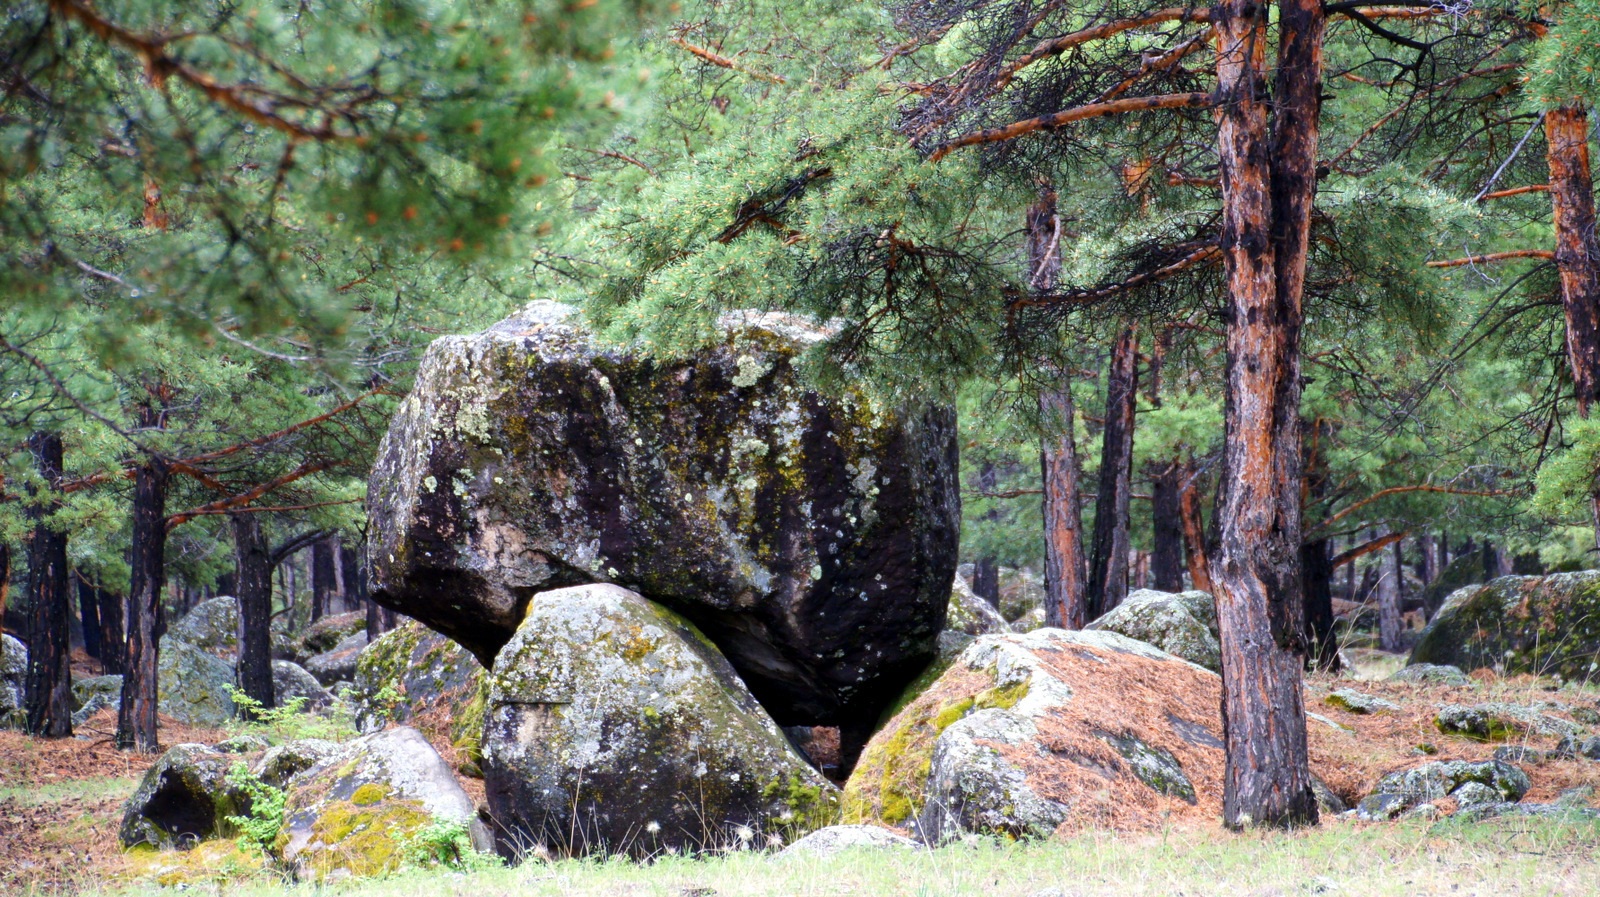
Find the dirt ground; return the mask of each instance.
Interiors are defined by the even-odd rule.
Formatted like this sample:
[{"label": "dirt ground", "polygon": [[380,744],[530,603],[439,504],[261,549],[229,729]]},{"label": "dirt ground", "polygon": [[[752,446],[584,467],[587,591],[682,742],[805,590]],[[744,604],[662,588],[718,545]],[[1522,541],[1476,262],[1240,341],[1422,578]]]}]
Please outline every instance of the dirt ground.
[{"label": "dirt ground", "polygon": [[[129,875],[116,839],[124,802],[154,757],[117,751],[112,744],[115,716],[109,709],[90,720],[76,738],[58,741],[31,738],[7,730],[0,734],[0,894],[38,895],[75,892]],[[1306,706],[1313,767],[1338,795],[1352,803],[1366,794],[1383,774],[1439,759],[1486,760],[1498,746],[1438,733],[1432,719],[1440,704],[1503,701],[1524,704],[1546,701],[1600,709],[1600,689],[1555,690],[1553,683],[1526,676],[1501,678],[1485,671],[1475,674],[1472,687],[1390,682],[1375,677],[1399,666],[1398,659],[1375,654],[1356,658],[1356,668],[1339,676],[1311,675],[1306,682]],[[1524,801],[1546,802],[1572,789],[1600,786],[1600,762],[1579,759],[1522,765],[1534,785]],[[1324,699],[1337,688],[1350,688],[1400,704],[1399,711],[1363,716],[1329,706]],[[163,716],[160,739],[166,745],[188,742],[213,743],[227,736],[223,731],[188,728]],[[1554,738],[1527,735],[1520,743],[1537,748],[1554,748]],[[463,777],[462,782],[474,799],[482,799],[482,781]],[[1189,826],[1215,826],[1215,820],[1189,820]],[[1600,806],[1593,794],[1588,804]]]}]

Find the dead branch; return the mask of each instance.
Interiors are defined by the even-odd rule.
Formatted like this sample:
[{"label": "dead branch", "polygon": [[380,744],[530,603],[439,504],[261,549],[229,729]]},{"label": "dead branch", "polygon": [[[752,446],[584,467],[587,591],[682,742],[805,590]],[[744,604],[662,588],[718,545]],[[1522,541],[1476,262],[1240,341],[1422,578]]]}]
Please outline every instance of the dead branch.
[{"label": "dead branch", "polygon": [[1213,104],[1212,94],[1195,92],[1120,99],[1109,102],[1088,104],[1048,115],[972,132],[942,144],[932,154],[931,161],[937,162],[958,148],[1007,140],[1032,132],[1051,129],[1073,122],[1129,112],[1162,109],[1207,107]]}]

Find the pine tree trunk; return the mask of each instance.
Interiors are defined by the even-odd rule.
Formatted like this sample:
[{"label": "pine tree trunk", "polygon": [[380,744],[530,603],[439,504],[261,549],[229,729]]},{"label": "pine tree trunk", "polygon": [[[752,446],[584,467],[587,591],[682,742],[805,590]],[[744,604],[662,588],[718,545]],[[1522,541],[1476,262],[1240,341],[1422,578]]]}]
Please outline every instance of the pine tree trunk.
[{"label": "pine tree trunk", "polygon": [[[998,562],[994,556],[988,555],[977,559],[974,565],[972,583],[972,590],[974,594],[994,607],[999,608],[999,583]],[[991,495],[997,491],[997,478],[995,466],[990,461],[983,461],[977,479],[977,487],[980,492]],[[996,516],[994,510],[984,514],[985,520],[993,521]]]},{"label": "pine tree trunk", "polygon": [[1222,238],[1228,316],[1223,481],[1216,515],[1219,527],[1216,579],[1222,654],[1225,763],[1223,822],[1231,828],[1315,823],[1318,809],[1311,789],[1301,674],[1306,652],[1300,572],[1301,508],[1300,331],[1302,320],[1301,298],[1312,200],[1315,192],[1316,116],[1321,88],[1322,10],[1316,0],[1285,0],[1279,4],[1280,32],[1278,73],[1270,101],[1276,127],[1269,141],[1265,58],[1269,6],[1245,0],[1224,0],[1212,10],[1217,39],[1219,155],[1223,205]]},{"label": "pine tree trunk", "polygon": [[[70,737],[72,715],[69,630],[72,613],[66,535],[51,528],[44,519],[57,508],[54,498],[30,507],[28,513],[34,523],[29,548],[29,592],[28,663],[24,692],[27,731],[38,736],[57,738]],[[63,445],[59,433],[35,432],[26,440],[47,493],[54,494],[59,486],[63,470]]]},{"label": "pine tree trunk", "polygon": [[342,612],[335,604],[333,599],[337,591],[336,587],[335,548],[334,535],[316,539],[311,545],[311,584],[313,595],[313,615],[318,617]]},{"label": "pine tree trunk", "polygon": [[1301,549],[1302,585],[1306,609],[1306,636],[1310,648],[1312,665],[1317,669],[1330,672],[1338,671],[1342,667],[1334,626],[1335,621],[1332,606],[1333,574],[1330,539],[1318,539],[1304,544]]},{"label": "pine tree trunk", "polygon": [[1403,624],[1400,607],[1401,601],[1401,582],[1402,568],[1400,562],[1399,544],[1396,543],[1394,552],[1385,551],[1380,556],[1380,568],[1378,590],[1380,649],[1396,653],[1402,650],[1402,638]]},{"label": "pine tree trunk", "polygon": [[237,676],[240,688],[264,710],[276,707],[271,661],[271,640],[272,568],[271,551],[262,532],[257,515],[250,513],[230,514],[235,553],[235,582],[239,612],[239,655]]},{"label": "pine tree trunk", "polygon": [[9,602],[10,590],[11,558],[10,545],[0,544],[0,623],[2,625]]},{"label": "pine tree trunk", "polygon": [[84,637],[84,650],[87,655],[103,663],[103,637],[100,619],[99,599],[96,590],[79,574],[76,578],[76,590]]},{"label": "pine tree trunk", "polygon": [[1040,453],[1043,479],[1043,507],[1045,546],[1045,621],[1047,626],[1076,630],[1087,624],[1085,563],[1081,517],[1081,484],[1073,434],[1074,405],[1070,385],[1063,376],[1060,387],[1041,392],[1039,399],[1043,430]]},{"label": "pine tree trunk", "polygon": [[1134,421],[1137,392],[1137,341],[1134,328],[1123,329],[1114,345],[1108,372],[1107,399],[1088,584],[1089,620],[1094,620],[1117,606],[1125,599],[1128,589],[1129,522]]},{"label": "pine tree trunk", "polygon": [[1151,587],[1157,591],[1182,592],[1185,550],[1181,500],[1183,466],[1175,459],[1155,469],[1152,475],[1152,549],[1150,567]]},{"label": "pine tree trunk", "polygon": [[[135,471],[131,549],[130,554],[131,578],[127,621],[128,637],[117,739],[119,749],[151,752],[158,749],[158,685],[159,615],[163,587],[166,534],[165,505],[170,468],[166,460],[150,455]],[[160,414],[148,406],[141,408],[140,425],[146,427],[159,427]]]},{"label": "pine tree trunk", "polygon": [[1197,472],[1192,461],[1186,461],[1180,469],[1180,508],[1186,551],[1186,562],[1191,588],[1215,595],[1215,586],[1210,569],[1203,512]]},{"label": "pine tree trunk", "polygon": [[121,675],[125,667],[126,643],[124,632],[124,612],[126,604],[126,597],[96,585],[93,589],[99,608],[101,636],[101,668],[104,675]]},{"label": "pine tree trunk", "polygon": [[[1600,240],[1596,234],[1596,218],[1588,140],[1588,112],[1583,107],[1562,107],[1546,112],[1547,157],[1556,243],[1556,263],[1560,277],[1567,353],[1579,414],[1586,419],[1600,391]],[[1596,546],[1600,548],[1600,480],[1591,488],[1591,504]]]}]

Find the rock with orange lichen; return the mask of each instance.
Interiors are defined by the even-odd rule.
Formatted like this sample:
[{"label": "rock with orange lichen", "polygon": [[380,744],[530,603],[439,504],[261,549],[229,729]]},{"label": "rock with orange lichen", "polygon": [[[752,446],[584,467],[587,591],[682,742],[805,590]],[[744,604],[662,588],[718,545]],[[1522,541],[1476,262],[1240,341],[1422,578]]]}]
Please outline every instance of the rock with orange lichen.
[{"label": "rock with orange lichen", "polygon": [[902,709],[869,743],[846,789],[847,819],[914,825],[929,843],[968,831],[1017,838],[1044,837],[1062,827],[1150,828],[1175,815],[1220,816],[1223,760],[1220,720],[1220,678],[1209,670],[1114,632],[1041,629],[1030,633],[984,636],[967,648],[941,677]]}]

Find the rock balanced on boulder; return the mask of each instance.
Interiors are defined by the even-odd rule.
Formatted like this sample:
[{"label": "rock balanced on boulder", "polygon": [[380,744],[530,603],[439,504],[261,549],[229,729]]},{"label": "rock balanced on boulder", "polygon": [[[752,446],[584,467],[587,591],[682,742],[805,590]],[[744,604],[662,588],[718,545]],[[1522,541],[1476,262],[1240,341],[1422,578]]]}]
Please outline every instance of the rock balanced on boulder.
[{"label": "rock balanced on boulder", "polygon": [[822,335],[788,316],[748,314],[724,319],[725,342],[678,362],[604,349],[581,327],[569,306],[539,301],[484,332],[435,340],[379,449],[368,492],[373,598],[457,640],[488,666],[518,628],[531,596],[548,590],[603,581],[623,586],[688,618],[728,658],[759,702],[783,725],[836,725],[863,738],[879,714],[936,653],[956,558],[959,510],[954,412],[947,406],[912,401],[890,408],[857,391],[827,397],[801,384],[794,358]]}]

